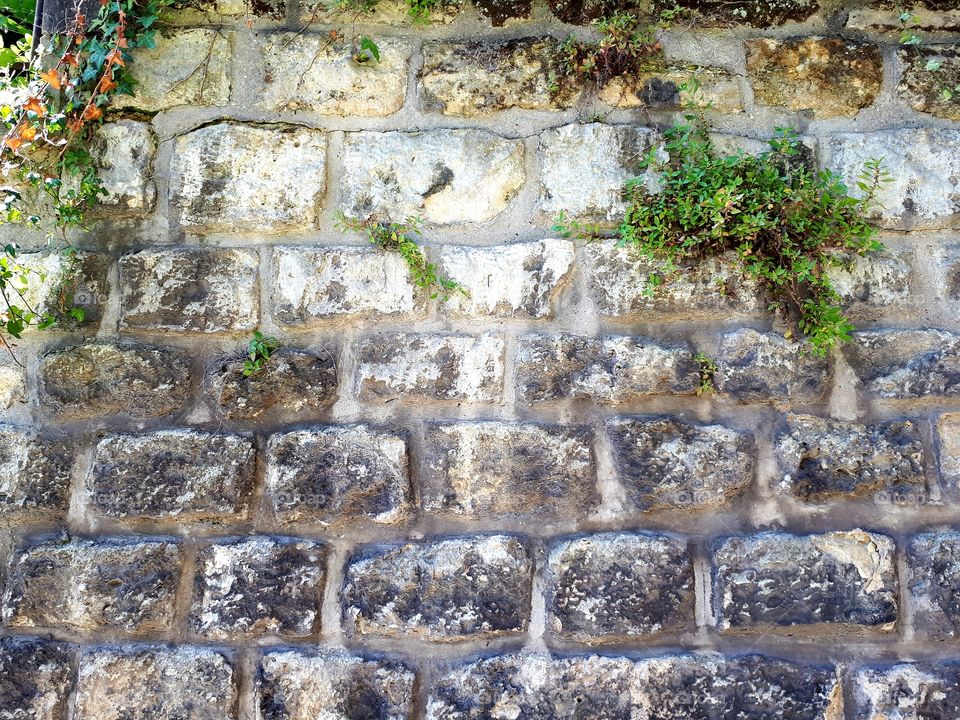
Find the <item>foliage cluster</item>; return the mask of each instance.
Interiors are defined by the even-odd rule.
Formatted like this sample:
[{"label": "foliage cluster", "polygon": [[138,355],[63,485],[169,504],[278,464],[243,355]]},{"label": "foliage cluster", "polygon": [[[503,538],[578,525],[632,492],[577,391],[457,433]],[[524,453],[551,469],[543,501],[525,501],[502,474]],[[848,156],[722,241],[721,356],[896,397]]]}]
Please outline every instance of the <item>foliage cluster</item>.
[{"label": "foliage cluster", "polygon": [[264,368],[274,352],[279,348],[279,342],[276,338],[264,335],[260,330],[256,330],[247,344],[247,349],[243,369],[243,377],[250,377],[258,373]]},{"label": "foliage cluster", "polygon": [[598,39],[589,42],[572,35],[559,46],[559,69],[563,78],[573,80],[586,80],[602,85],[614,78],[627,75],[635,75],[661,67],[663,63],[662,50],[656,36],[657,25],[647,24],[634,12],[617,12],[608,17],[599,18],[592,23],[599,35]]},{"label": "foliage cluster", "polygon": [[[924,66],[925,70],[933,74],[937,89],[943,101],[948,102],[960,99],[960,83],[950,81],[945,79],[946,73],[942,61],[935,58],[929,58]],[[908,11],[903,11],[898,18],[902,28],[899,40],[900,46],[913,47],[921,45],[923,40],[916,31],[916,26],[920,22],[920,18]]]}]

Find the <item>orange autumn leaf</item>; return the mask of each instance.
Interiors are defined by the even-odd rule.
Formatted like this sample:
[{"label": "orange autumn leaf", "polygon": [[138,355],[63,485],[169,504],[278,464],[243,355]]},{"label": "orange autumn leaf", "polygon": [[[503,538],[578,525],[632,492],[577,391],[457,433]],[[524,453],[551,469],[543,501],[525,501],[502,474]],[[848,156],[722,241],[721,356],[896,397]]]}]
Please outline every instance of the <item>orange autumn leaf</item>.
[{"label": "orange autumn leaf", "polygon": [[82,120],[94,120],[98,119],[102,116],[102,112],[98,106],[92,105],[88,105],[84,110],[82,116]]},{"label": "orange autumn leaf", "polygon": [[55,90],[59,90],[61,87],[61,82],[58,74],[55,68],[52,68],[44,73],[40,73],[39,78]]},{"label": "orange autumn leaf", "polygon": [[100,93],[107,93],[116,88],[117,87],[117,83],[113,81],[109,75],[104,75],[100,82],[99,89]]},{"label": "orange autumn leaf", "polygon": [[32,126],[24,127],[20,133],[21,138],[26,141],[32,141],[36,137],[37,129]]},{"label": "orange autumn leaf", "polygon": [[16,150],[23,144],[23,140],[19,137],[13,136],[14,137],[9,137],[4,140],[4,144],[12,150]]},{"label": "orange autumn leaf", "polygon": [[115,49],[107,54],[106,59],[109,64],[116,64],[120,66],[124,66],[125,64],[123,59],[122,54],[119,50]]},{"label": "orange autumn leaf", "polygon": [[84,121],[80,118],[74,118],[67,121],[67,126],[70,131],[75,133],[80,131]]},{"label": "orange autumn leaf", "polygon": [[126,37],[121,37],[118,42],[117,44],[119,48],[127,48],[128,46],[128,41]]},{"label": "orange autumn leaf", "polygon": [[61,60],[64,64],[75,67],[79,67],[79,63],[76,57],[73,53],[65,53]]},{"label": "orange autumn leaf", "polygon": [[33,112],[42,118],[46,113],[46,109],[39,98],[31,97],[24,105],[24,110],[27,112]]}]

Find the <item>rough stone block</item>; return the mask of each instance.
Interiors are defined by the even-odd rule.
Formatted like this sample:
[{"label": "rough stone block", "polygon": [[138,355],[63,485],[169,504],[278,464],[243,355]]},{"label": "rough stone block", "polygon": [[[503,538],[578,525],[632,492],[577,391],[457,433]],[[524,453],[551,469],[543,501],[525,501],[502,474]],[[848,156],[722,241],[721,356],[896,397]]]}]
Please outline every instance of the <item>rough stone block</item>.
[{"label": "rough stone block", "polygon": [[[333,5],[327,0],[303,0],[299,5],[301,22],[308,23],[339,24],[352,21],[358,24],[373,24],[395,26],[409,26],[421,22],[411,14],[409,0],[380,0],[371,8],[360,14],[347,10],[346,14],[341,6]],[[440,0],[434,8],[430,10],[429,19],[430,25],[446,25],[458,17],[463,8],[464,0]]]},{"label": "rough stone block", "polygon": [[549,552],[546,581],[547,627],[564,639],[585,642],[620,641],[691,629],[694,619],[694,581],[693,564],[685,541],[667,536],[630,533],[604,533],[560,541]]},{"label": "rough stone block", "polygon": [[122,519],[153,519],[176,518],[180,523],[212,519],[238,519],[245,515],[253,477],[255,449],[251,438],[238,435],[216,434],[186,430],[163,430],[141,435],[112,435],[101,440],[96,447],[93,465],[85,483],[91,508],[99,514]]},{"label": "rough stone block", "polygon": [[865,498],[888,503],[892,497],[905,492],[925,494],[926,484],[923,467],[923,447],[919,425],[909,420],[896,420],[870,425],[843,422],[806,415],[790,415],[777,429],[775,445],[781,473],[780,490],[804,501],[818,502],[837,499]]},{"label": "rough stone block", "polygon": [[701,26],[717,25],[725,26],[731,23],[739,23],[759,27],[782,25],[788,22],[802,22],[810,18],[819,8],[818,0],[748,0],[654,0],[653,7],[655,12],[676,7],[694,11],[697,23]]},{"label": "rough stone block", "polygon": [[201,549],[196,562],[196,579],[190,617],[191,628],[199,636],[214,640],[251,638],[266,635],[294,638],[310,637],[319,630],[321,601],[325,576],[326,547],[321,543],[293,538],[264,537],[222,541]]},{"label": "rough stone block", "polygon": [[264,62],[264,89],[259,103],[271,111],[305,111],[325,115],[375,117],[391,115],[402,108],[406,94],[407,72],[412,46],[410,42],[396,38],[377,38],[381,61],[358,63],[355,59],[359,49],[356,42],[344,36],[332,41],[327,33],[282,32],[256,35]]},{"label": "rough stone block", "polygon": [[495,403],[500,401],[503,393],[505,343],[502,335],[487,333],[477,336],[419,333],[384,333],[362,340],[357,347],[358,365],[355,391],[362,400],[385,402],[396,399],[457,401],[477,403]]},{"label": "rough stone block", "polygon": [[65,517],[69,504],[69,491],[73,454],[72,443],[65,438],[42,435],[31,429],[0,423],[0,518],[11,518],[19,521],[37,519],[53,519]]},{"label": "rough stone block", "polygon": [[[954,95],[947,97],[943,90],[953,91],[960,83],[960,49],[956,44],[935,46],[900,48],[899,58],[904,70],[897,88],[898,95],[905,99],[914,110],[953,120],[960,120],[960,104]],[[956,17],[960,28],[960,10]],[[936,65],[936,70],[928,69],[932,63]]]},{"label": "rough stone block", "polygon": [[137,50],[129,71],[136,83],[134,95],[116,95],[112,102],[115,108],[130,108],[150,112],[154,112],[180,106],[221,106],[229,104],[231,86],[230,65],[234,35],[221,29],[193,28],[157,33],[155,48]]},{"label": "rough stone block", "polygon": [[153,162],[157,147],[157,139],[150,125],[144,122],[123,119],[102,125],[97,129],[90,147],[90,152],[94,159],[99,177],[107,193],[98,200],[99,207],[106,207],[119,213],[130,214],[141,214],[151,212],[156,198],[156,188],[153,178]]},{"label": "rough stone block", "polygon": [[722,629],[782,628],[792,626],[835,628],[861,627],[867,629],[892,630],[897,617],[898,602],[894,542],[886,536],[859,530],[800,536],[774,533],[722,539],[715,542],[713,548],[714,609]]},{"label": "rough stone block", "polygon": [[474,4],[482,17],[488,18],[492,26],[497,27],[514,24],[527,20],[531,17],[533,6],[533,0],[474,0]]},{"label": "rough stone block", "polygon": [[557,42],[551,38],[530,37],[496,41],[473,41],[462,43],[439,42],[429,43],[424,47],[424,65],[420,75],[421,91],[425,108],[453,116],[476,117],[514,108],[546,111],[564,109],[574,104],[579,96],[579,90],[562,92],[551,87],[550,76],[559,72]]},{"label": "rough stone block", "polygon": [[960,221],[960,130],[945,128],[900,128],[861,133],[838,133],[824,140],[825,165],[838,173],[853,195],[861,194],[855,185],[865,162],[871,158],[881,158],[894,180],[881,186],[876,195],[877,205],[871,213],[872,219],[882,227],[901,230],[955,227]]},{"label": "rough stone block", "polygon": [[68,698],[74,687],[72,664],[73,653],[67,644],[29,637],[5,637],[0,640],[0,720],[61,720],[66,717]]},{"label": "rough stone block", "polygon": [[883,61],[879,48],[875,45],[834,37],[810,37],[781,40],[766,38],[746,41],[747,72],[752,82],[757,104],[785,108],[792,111],[810,112],[817,117],[853,117],[863,108],[872,104],[879,92],[883,76]]},{"label": "rough stone block", "polygon": [[75,720],[237,720],[237,696],[233,668],[225,656],[216,650],[183,646],[172,648],[130,646],[117,648],[95,648],[85,651],[81,657],[77,686]]},{"label": "rough stone block", "polygon": [[182,558],[181,550],[174,542],[117,538],[93,541],[47,541],[22,548],[16,553],[11,565],[3,607],[4,623],[14,627],[46,627],[69,626],[83,631],[96,632],[115,630],[138,634],[167,631],[172,626]]},{"label": "rough stone block", "polygon": [[212,395],[222,417],[235,420],[253,420],[265,415],[289,415],[302,417],[304,413],[316,413],[334,402],[337,391],[337,370],[334,356],[326,352],[313,353],[282,348],[271,355],[269,362],[253,376],[244,377],[244,359],[227,359],[209,375]]},{"label": "rough stone block", "polygon": [[0,360],[0,410],[6,410],[10,408],[16,403],[26,402],[26,384],[25,369],[15,364],[5,364]]},{"label": "rough stone block", "polygon": [[952,495],[956,496],[960,491],[960,414],[950,413],[942,415],[938,420],[936,426],[937,434],[937,448],[939,472],[942,484],[945,490]]},{"label": "rough stone block", "polygon": [[584,247],[590,292],[599,315],[619,319],[659,319],[664,317],[691,318],[703,317],[728,318],[733,315],[755,315],[766,311],[763,293],[753,279],[738,272],[729,258],[705,260],[684,268],[678,276],[653,289],[652,295],[647,292],[651,274],[664,275],[659,265],[641,257],[628,247],[622,247],[615,241],[592,242]]},{"label": "rough stone block", "polygon": [[787,339],[776,333],[762,333],[746,327],[721,336],[715,361],[718,366],[714,379],[716,389],[746,403],[756,403],[770,401],[814,402],[822,398],[828,388],[829,365],[827,360],[808,354],[808,348],[801,344]]},{"label": "rough stone block", "polygon": [[315,720],[319,718],[363,718],[367,720],[408,720],[414,716],[415,673],[402,663],[387,660],[368,659],[341,651],[271,651],[261,659],[256,690],[256,704],[263,720]]},{"label": "rough stone block", "polygon": [[428,223],[440,225],[483,222],[494,219],[505,209],[525,182],[524,149],[521,141],[507,139],[481,130],[469,129],[442,129],[416,132],[353,132],[345,134],[343,156],[344,172],[340,179],[343,194],[340,208],[346,215],[362,219],[401,221],[410,215],[419,215]]},{"label": "rough stone block", "polygon": [[524,543],[515,537],[504,534],[434,540],[400,545],[383,545],[367,547],[352,557],[347,566],[342,594],[344,626],[350,636],[382,636],[446,641],[506,637],[525,631],[529,619],[532,581],[532,563]]},{"label": "rough stone block", "polygon": [[542,240],[535,242],[489,247],[446,246],[440,252],[440,261],[445,274],[468,288],[469,298],[454,293],[442,308],[453,315],[462,316],[525,318],[541,318],[552,316],[554,302],[561,288],[567,283],[573,267],[574,244],[565,240]]},{"label": "rough stone block", "polygon": [[584,515],[596,497],[596,473],[589,432],[586,428],[526,423],[518,424],[490,421],[429,424],[426,429],[426,444],[420,482],[421,500],[426,511],[477,518],[484,518],[516,514],[564,517]]},{"label": "rough stone block", "polygon": [[41,408],[61,419],[70,420],[117,414],[140,418],[162,417],[182,410],[190,396],[183,390],[189,386],[191,361],[183,351],[146,345],[90,343],[56,349],[41,358],[38,370],[39,383],[38,394]]},{"label": "rough stone block", "polygon": [[[600,88],[599,99],[606,104],[619,108],[678,109],[693,102],[710,103],[712,112],[723,113],[737,113],[742,111],[742,100],[740,88],[737,78],[721,68],[680,65],[664,65],[663,67],[626,76],[618,76],[608,81]],[[695,78],[700,85],[696,93],[690,93],[680,87]]]},{"label": "rough stone block", "polygon": [[912,2],[903,2],[899,0],[869,0],[860,6],[851,8],[846,23],[847,27],[870,32],[887,32],[900,34],[903,30],[903,24],[900,17],[905,11],[913,17],[910,24],[913,29],[922,33],[939,33],[960,31],[960,7],[956,6],[953,0],[912,0]]},{"label": "rough stone block", "polygon": [[638,163],[655,139],[655,131],[647,128],[590,123],[586,124],[572,124],[544,131],[540,136],[539,147],[541,178],[539,194],[541,212],[550,219],[562,212],[585,221],[611,222],[622,216],[626,207],[622,198],[625,181],[636,174]]},{"label": "rough stone block", "polygon": [[372,316],[390,316],[405,318],[423,314],[425,308],[423,294],[418,292],[411,282],[406,264],[398,253],[351,247],[333,247],[315,248],[299,246],[273,248],[271,288],[274,320],[280,324],[300,327],[340,318],[356,319]]},{"label": "rough stone block", "polygon": [[931,533],[917,536],[909,542],[906,552],[910,592],[914,599],[913,627],[932,638],[945,639],[960,636],[960,537],[960,533],[949,533],[937,534]]},{"label": "rough stone block", "polygon": [[907,399],[927,397],[950,397],[960,394],[960,336],[940,330],[883,330],[858,332],[854,334],[853,342],[844,347],[843,351],[867,392],[876,397],[887,399]]},{"label": "rough stone block", "polygon": [[390,524],[402,521],[408,513],[411,495],[406,441],[400,436],[361,425],[297,430],[272,436],[268,442],[266,480],[267,494],[280,523],[319,523],[325,525],[366,519],[378,523]]},{"label": "rough stone block", "polygon": [[122,257],[119,262],[121,289],[121,327],[127,329],[212,333],[221,332],[248,332],[257,327],[259,314],[258,254],[256,250],[232,248],[182,248],[170,250],[144,251]]},{"label": "rough stone block", "polygon": [[723,505],[745,493],[753,482],[755,452],[752,438],[746,434],[721,425],[698,425],[685,423],[672,418],[655,417],[613,418],[607,426],[611,441],[616,472],[625,490],[625,504],[630,511],[695,510]]},{"label": "rough stone block", "polygon": [[932,278],[927,275],[927,281],[933,280],[937,297],[942,300],[953,301],[960,301],[960,244],[948,242],[944,244],[939,244],[931,250],[934,267],[934,274]]},{"label": "rough stone block", "polygon": [[176,138],[170,181],[170,201],[173,211],[185,227],[198,232],[251,232],[272,233],[313,228],[326,181],[326,137],[321,131],[295,126],[261,126],[220,123],[203,127]]},{"label": "rough stone block", "polygon": [[679,346],[663,346],[648,338],[623,336],[593,338],[563,334],[553,335],[524,335],[520,337],[517,353],[517,398],[529,403],[561,400],[588,399],[601,403],[617,404],[656,394],[686,395],[694,393],[699,383],[699,367],[689,349]]},{"label": "rough stone block", "polygon": [[829,279],[839,294],[843,305],[847,312],[862,315],[893,306],[910,304],[910,279],[911,267],[904,254],[892,253],[873,254],[858,258],[850,268],[831,268],[828,272]]},{"label": "rough stone block", "polygon": [[[79,329],[95,331],[100,324],[110,295],[110,284],[108,276],[112,262],[108,255],[85,252],[67,254],[61,251],[45,251],[32,253],[17,253],[16,265],[30,275],[27,287],[23,295],[26,304],[39,314],[49,314],[57,319],[56,329],[70,331]],[[84,314],[82,323],[68,315],[69,309],[80,308]],[[11,266],[10,269],[16,275],[21,271]]]},{"label": "rough stone block", "polygon": [[921,720],[960,717],[960,663],[940,661],[927,663],[893,665],[861,668],[852,676],[853,720]]}]

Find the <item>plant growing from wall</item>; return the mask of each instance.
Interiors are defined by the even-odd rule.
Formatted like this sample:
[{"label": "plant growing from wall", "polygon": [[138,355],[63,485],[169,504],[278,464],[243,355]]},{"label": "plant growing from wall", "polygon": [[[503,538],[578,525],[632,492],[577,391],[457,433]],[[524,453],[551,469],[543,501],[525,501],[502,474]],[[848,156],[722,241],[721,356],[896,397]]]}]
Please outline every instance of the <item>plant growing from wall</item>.
[{"label": "plant growing from wall", "polygon": [[[132,94],[134,83],[128,69],[134,49],[153,47],[156,22],[162,9],[171,5],[173,0],[103,0],[96,17],[90,19],[77,12],[71,27],[61,34],[53,35],[44,50],[51,60],[45,64],[23,53],[4,65],[0,88],[4,100],[0,112],[3,134],[0,145],[4,187],[0,188],[0,223],[15,224],[48,232],[48,240],[58,234],[68,255],[75,253],[66,231],[84,227],[87,213],[105,192],[87,145],[112,98],[118,94]],[[0,341],[10,350],[8,337],[19,338],[27,327],[47,328],[56,323],[56,316],[34,310],[26,300],[31,282],[43,279],[19,262],[16,244],[6,244],[0,257]]]},{"label": "plant growing from wall", "polygon": [[247,350],[243,368],[243,377],[250,377],[258,373],[264,368],[274,352],[279,348],[279,342],[275,337],[267,336],[257,329],[247,344]]},{"label": "plant growing from wall", "polygon": [[422,248],[415,238],[422,238],[422,220],[418,217],[409,217],[404,223],[388,223],[360,220],[339,214],[337,225],[338,229],[362,232],[367,235],[370,242],[380,248],[399,253],[407,266],[413,284],[429,291],[431,299],[440,298],[446,302],[454,293],[469,297],[469,292],[462,284],[438,273],[435,265],[428,260]]}]

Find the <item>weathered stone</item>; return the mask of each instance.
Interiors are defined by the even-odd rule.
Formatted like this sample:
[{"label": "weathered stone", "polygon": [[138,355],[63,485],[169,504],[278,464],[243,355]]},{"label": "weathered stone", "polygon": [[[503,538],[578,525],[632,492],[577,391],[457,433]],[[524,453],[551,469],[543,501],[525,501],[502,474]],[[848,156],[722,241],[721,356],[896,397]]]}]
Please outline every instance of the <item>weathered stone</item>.
[{"label": "weathered stone", "polygon": [[68,699],[74,685],[72,667],[72,653],[67,644],[29,637],[0,637],[0,720],[61,720],[66,717]]},{"label": "weathered stone", "polygon": [[900,18],[904,12],[911,17],[909,25],[913,30],[926,33],[960,32],[960,9],[953,0],[913,0],[908,3],[901,0],[873,0],[864,3],[862,7],[851,7],[846,24],[850,28],[875,32],[888,32],[900,34],[904,29],[904,24]]},{"label": "weathered stone", "polygon": [[121,308],[121,328],[211,333],[252,331],[258,325],[259,309],[258,275],[259,259],[256,250],[229,248],[184,248],[171,250],[143,251],[120,258]]},{"label": "weathered stone", "polygon": [[863,108],[872,104],[880,90],[883,74],[883,60],[878,46],[835,37],[810,37],[783,39],[764,38],[746,41],[747,71],[751,79],[757,104],[787,108],[792,111],[808,111],[817,117],[853,117]]},{"label": "weathered stone", "polygon": [[826,165],[838,173],[853,195],[863,195],[857,188],[857,178],[863,171],[865,162],[872,158],[881,158],[893,178],[891,182],[882,184],[876,194],[876,202],[870,217],[882,227],[902,230],[953,227],[960,221],[960,130],[945,128],[900,128],[861,133],[841,133],[830,136],[824,142]]},{"label": "weathered stone", "polygon": [[685,266],[677,276],[654,288],[650,284],[651,275],[665,276],[663,268],[615,241],[589,243],[583,250],[587,262],[590,291],[599,315],[621,319],[658,319],[664,317],[703,317],[728,318],[733,315],[762,313],[766,306],[762,292],[755,280],[736,271],[732,257],[713,258]]},{"label": "weathered stone", "polygon": [[207,433],[190,430],[162,430],[142,435],[115,435],[104,438],[97,444],[93,466],[85,481],[91,507],[96,512],[113,518],[136,519],[177,518],[180,523],[213,519],[238,519],[245,515],[253,477],[255,452],[252,440],[245,436]]},{"label": "weathered stone", "polygon": [[170,185],[170,202],[183,225],[196,231],[279,232],[313,227],[326,181],[326,137],[321,131],[295,126],[257,126],[220,123],[200,128],[177,138],[172,163]]},{"label": "weathered stone", "polygon": [[722,505],[740,496],[750,488],[753,478],[755,452],[752,439],[748,435],[721,425],[692,425],[672,418],[640,417],[612,419],[607,426],[613,450],[615,467],[626,494],[625,500],[628,508],[635,511],[698,509]]},{"label": "weathered stone", "polygon": [[[897,88],[898,94],[908,102],[914,110],[953,120],[960,120],[960,94],[955,90],[960,84],[960,48],[955,45],[932,46],[901,48],[899,54],[904,70]],[[960,26],[960,13],[957,14],[958,24]],[[932,65],[936,65],[936,69],[931,69]]]},{"label": "weathered stone", "polygon": [[907,399],[934,396],[948,397],[960,394],[960,337],[941,330],[883,330],[858,332],[854,334],[853,342],[843,348],[845,355],[867,391],[874,396],[887,399]]},{"label": "weathered stone", "polygon": [[196,635],[211,639],[240,639],[269,635],[290,638],[310,637],[319,630],[321,597],[325,575],[326,547],[321,543],[293,538],[273,538],[265,537],[223,541],[203,548],[198,554],[195,587],[190,617],[191,626]]},{"label": "weathered stone", "polygon": [[145,345],[91,343],[55,349],[41,358],[39,366],[39,400],[42,408],[61,419],[79,419],[102,415],[123,414],[138,418],[161,417],[182,410],[188,399],[187,387],[190,375],[190,360],[182,351]]},{"label": "weathered stone", "polygon": [[617,404],[653,394],[691,394],[696,391],[699,381],[699,368],[690,351],[683,347],[662,346],[647,338],[622,336],[594,338],[559,334],[555,335],[524,335],[520,337],[517,355],[517,398],[530,403],[569,399],[589,399],[596,402]]},{"label": "weathered stone", "polygon": [[366,519],[385,524],[400,522],[407,515],[411,494],[406,443],[402,437],[360,425],[299,430],[271,436],[268,445],[266,478],[267,494],[280,523],[319,523],[324,525]]},{"label": "weathered stone", "polygon": [[440,259],[445,274],[469,289],[469,297],[454,293],[443,306],[445,311],[458,316],[529,318],[551,317],[553,304],[559,291],[569,279],[574,262],[574,245],[568,240],[551,240],[490,247],[447,246],[442,249]]},{"label": "weathered stone", "polygon": [[532,581],[532,562],[522,541],[511,535],[489,535],[367,547],[352,557],[348,564],[342,593],[344,623],[349,635],[405,637],[442,641],[490,638],[514,635],[525,631],[529,619]]},{"label": "weathered stone", "polygon": [[396,399],[448,400],[481,403],[496,403],[502,398],[503,390],[505,344],[502,336],[490,332],[477,336],[419,333],[383,333],[360,342],[357,349],[358,361],[356,392],[362,400],[384,402]]},{"label": "weathered stone", "polygon": [[841,298],[844,308],[849,312],[864,314],[873,310],[886,308],[891,306],[909,304],[911,267],[904,254],[894,253],[884,253],[857,257],[850,268],[830,268],[827,273],[831,282]]},{"label": "weathered stone", "polygon": [[[934,267],[934,277],[935,289],[938,299],[950,301],[960,301],[960,244],[952,243],[939,244],[932,249],[932,256]],[[925,279],[931,280],[928,274]]]},{"label": "weathered stone", "polygon": [[563,638],[582,642],[615,641],[670,632],[681,632],[694,626],[694,579],[693,564],[685,541],[667,536],[629,533],[603,533],[560,542],[549,552],[547,572],[547,627]]},{"label": "weathered stone", "polygon": [[355,218],[400,221],[411,215],[421,215],[426,222],[439,225],[482,222],[493,219],[503,211],[522,186],[525,178],[523,144],[518,140],[509,140],[481,130],[469,129],[444,129],[416,132],[352,132],[344,135],[344,171],[340,179],[343,196],[339,208],[346,214]]},{"label": "weathered stone", "polygon": [[893,540],[885,536],[858,530],[802,536],[771,533],[717,540],[713,547],[714,610],[722,629],[774,628],[800,625],[811,626],[865,626],[891,631],[897,618],[898,599]]},{"label": "weathered stone", "polygon": [[130,75],[136,83],[133,95],[115,95],[112,102],[115,108],[132,108],[152,112],[180,106],[223,106],[229,103],[231,86],[230,65],[234,35],[219,29],[195,28],[155,34],[155,47],[135,51],[135,62],[130,63]]},{"label": "weathered stone", "polygon": [[548,0],[548,5],[555,16],[564,22],[572,24],[585,25],[599,18],[608,18],[618,12],[633,12],[643,15],[650,12],[650,0]]},{"label": "weathered stone", "polygon": [[701,25],[741,23],[757,27],[765,27],[784,24],[789,21],[801,22],[807,19],[819,9],[818,0],[653,0],[654,11],[659,12],[677,7],[695,11],[697,23]]},{"label": "weathered stone", "polygon": [[[98,199],[98,204],[126,214],[142,214],[152,211],[156,197],[156,188],[153,178],[153,162],[157,147],[156,137],[149,123],[124,119],[102,125],[97,129],[89,148],[96,165],[99,179],[107,193]],[[69,177],[65,184],[71,184]]]},{"label": "weathered stone", "polygon": [[878,502],[889,498],[891,493],[925,491],[926,485],[923,468],[923,446],[918,425],[909,420],[895,420],[867,426],[837,421],[806,415],[789,415],[778,429],[775,444],[781,473],[780,490],[805,501],[819,502],[841,498],[872,498]]},{"label": "weathered stone", "polygon": [[26,402],[26,381],[24,368],[14,364],[8,365],[0,361],[0,410],[7,410],[17,403]]},{"label": "weathered stone", "polygon": [[318,718],[380,720],[407,720],[413,717],[414,694],[416,678],[414,672],[400,662],[362,658],[342,651],[271,651],[261,659],[256,688],[256,703],[262,720],[314,720]]},{"label": "weathered stone", "polygon": [[518,654],[490,657],[454,669],[439,679],[431,689],[426,711],[427,720],[478,720],[509,717],[548,720],[576,717],[610,720],[628,718],[643,720],[699,720],[709,718],[775,718],[779,720],[835,720],[842,717],[843,703],[840,681],[830,666],[806,666],[758,656],[727,659],[713,654],[666,656],[634,661],[627,658],[589,656],[557,658],[526,650]]},{"label": "weathered stone", "polygon": [[46,518],[60,518],[65,516],[69,505],[69,488],[73,453],[71,444],[67,439],[40,435],[37,431],[0,423],[0,517],[19,520]]},{"label": "weathered stone", "polygon": [[557,90],[551,83],[550,76],[559,72],[557,44],[554,39],[531,37],[498,41],[474,41],[463,43],[435,42],[424,46],[424,64],[420,78],[424,107],[448,115],[467,117],[476,117],[514,108],[543,111],[563,109],[574,105],[579,95],[579,90]]},{"label": "weathered stone", "polygon": [[960,717],[960,663],[939,661],[934,663],[902,664],[890,666],[862,668],[852,676],[854,708],[852,717],[856,720],[935,720]]},{"label": "weathered stone", "polygon": [[375,315],[390,315],[404,319],[424,312],[424,298],[411,283],[407,267],[400,254],[366,248],[282,246],[273,248],[271,287],[274,319],[283,325],[306,326],[337,318],[360,318]]},{"label": "weathered stone", "polygon": [[715,361],[719,365],[713,381],[720,392],[729,394],[742,402],[752,403],[770,401],[806,402],[819,400],[828,388],[829,366],[827,360],[808,354],[804,345],[788,340],[776,333],[764,333],[748,328],[743,328],[721,336]]},{"label": "weathered stone", "polygon": [[93,649],[82,653],[78,675],[75,720],[237,720],[236,705],[237,695],[232,667],[224,655],[212,649],[183,646],[173,648],[131,647]]},{"label": "weathered stone", "polygon": [[907,559],[910,591],[914,599],[913,627],[934,638],[942,639],[960,636],[960,534],[955,533],[921,535],[912,539],[907,548]]},{"label": "weathered stone", "polygon": [[621,195],[627,178],[636,175],[638,164],[654,140],[655,132],[648,128],[591,123],[587,124],[572,124],[544,131],[540,136],[539,155],[541,168],[540,211],[550,219],[562,212],[579,219],[610,223],[622,215],[626,207]]},{"label": "weathered stone", "polygon": [[[94,331],[99,325],[110,294],[108,275],[111,262],[109,256],[86,252],[65,253],[60,251],[45,251],[32,253],[18,253],[15,261],[9,264],[8,269],[15,274],[10,283],[23,292],[21,305],[26,305],[39,315],[49,315],[56,319],[56,328],[63,330],[89,329]],[[20,285],[15,277],[22,273],[28,274],[28,282],[25,288]],[[82,322],[68,313],[74,309],[82,310]]]},{"label": "weathered stone", "polygon": [[562,517],[582,516],[596,499],[596,473],[589,432],[585,428],[527,423],[518,424],[488,421],[484,422],[435,423],[427,425],[425,458],[420,479],[420,495],[426,511],[478,518],[494,517],[514,514]]},{"label": "weathered stone", "polygon": [[[612,78],[600,88],[599,99],[609,105],[620,108],[647,107],[657,109],[678,109],[693,102],[709,103],[711,111],[719,113],[737,113],[742,111],[742,98],[739,84],[735,76],[720,68],[679,65],[665,65],[661,68]],[[699,83],[697,91],[693,93],[680,87],[694,79]]]},{"label": "weathered stone", "polygon": [[164,541],[111,538],[94,541],[49,541],[22,548],[17,552],[11,565],[3,607],[4,624],[16,627],[68,626],[86,631],[119,630],[131,633],[161,632],[172,628],[182,555],[176,544]]},{"label": "weathered stone", "polygon": [[391,115],[403,106],[406,93],[407,72],[412,46],[408,41],[388,37],[376,38],[381,60],[358,63],[355,58],[360,52],[356,42],[344,36],[333,41],[327,33],[282,32],[256,35],[265,66],[265,85],[259,104],[272,111],[307,111],[325,115],[373,117]]},{"label": "weathered stone", "polygon": [[[378,0],[372,7],[359,14],[354,10],[344,8],[327,0],[305,0],[299,4],[301,21],[307,23],[340,24],[345,22],[364,23],[395,26],[407,26],[422,21],[411,12],[410,0]],[[450,23],[461,13],[464,4],[462,0],[440,0],[429,12],[428,20],[431,25],[442,25]]]},{"label": "weathered stone", "polygon": [[268,363],[251,377],[244,376],[244,359],[226,359],[211,375],[212,395],[223,417],[238,420],[251,420],[266,415],[316,413],[334,402],[337,390],[337,371],[334,357],[327,352],[313,353],[282,348],[272,354]]},{"label": "weathered stone", "polygon": [[267,21],[282,21],[285,17],[286,0],[184,0],[184,2],[176,2],[172,8],[165,8],[163,22],[178,25],[195,25],[201,23],[212,24],[224,19],[235,22],[238,16],[244,16],[251,21],[255,19],[260,23]]},{"label": "weathered stone", "polygon": [[936,424],[938,442],[937,447],[939,471],[942,483],[945,490],[954,495],[960,494],[960,414],[950,413],[941,416]]},{"label": "weathered stone", "polygon": [[533,4],[533,0],[474,0],[474,4],[482,16],[490,19],[492,27],[501,27],[513,20],[522,21],[530,18]]}]

